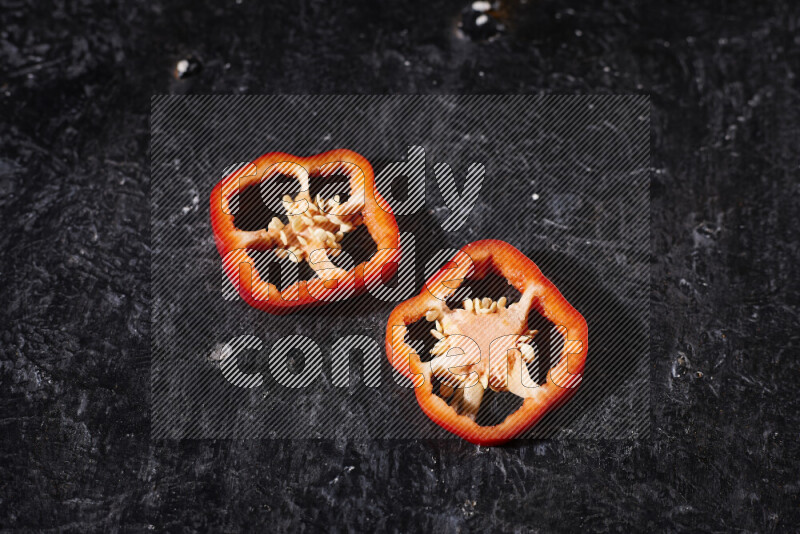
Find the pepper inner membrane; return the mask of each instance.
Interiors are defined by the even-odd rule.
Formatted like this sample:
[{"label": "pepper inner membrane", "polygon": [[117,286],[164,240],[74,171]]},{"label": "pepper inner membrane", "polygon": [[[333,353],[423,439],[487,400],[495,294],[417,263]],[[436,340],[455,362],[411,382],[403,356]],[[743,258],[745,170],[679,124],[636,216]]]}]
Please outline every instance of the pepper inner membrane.
[{"label": "pepper inner membrane", "polygon": [[[240,208],[234,220],[235,227],[253,234],[254,248],[271,251],[279,259],[301,264],[308,267],[322,279],[341,278],[355,265],[351,258],[344,258],[335,264],[333,259],[340,256],[345,237],[363,226],[362,211],[364,207],[363,193],[350,195],[348,177],[339,175],[323,177],[313,174],[307,178],[282,174],[261,182],[260,187],[252,186],[240,192]],[[278,191],[284,191],[299,182],[301,190],[293,194],[286,194],[276,203]],[[277,204],[281,217],[268,207],[269,199]],[[301,279],[310,278],[301,273]]]},{"label": "pepper inner membrane", "polygon": [[549,365],[550,346],[541,346],[550,336],[552,324],[535,311],[526,312],[533,295],[521,294],[502,277],[491,274],[482,279],[465,281],[456,296],[468,285],[473,295],[492,295],[496,296],[465,299],[450,298],[446,303],[439,301],[427,311],[425,318],[412,325],[409,333],[416,338],[426,326],[428,342],[423,344],[429,357],[420,356],[430,367],[435,393],[447,402],[458,414],[467,416],[483,426],[499,424],[510,414],[520,408],[525,398],[531,395],[539,383],[543,382]]}]

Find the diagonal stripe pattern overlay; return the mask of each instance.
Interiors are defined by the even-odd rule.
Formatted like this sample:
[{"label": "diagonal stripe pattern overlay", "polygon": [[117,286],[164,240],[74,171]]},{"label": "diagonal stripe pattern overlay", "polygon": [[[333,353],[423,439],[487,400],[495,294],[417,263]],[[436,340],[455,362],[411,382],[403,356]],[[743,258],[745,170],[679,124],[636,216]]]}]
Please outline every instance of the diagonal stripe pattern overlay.
[{"label": "diagonal stripe pattern overlay", "polygon": [[[408,385],[393,370],[384,351],[385,322],[396,303],[419,293],[427,273],[467,243],[488,238],[507,241],[529,256],[589,323],[589,352],[578,393],[522,437],[531,438],[625,439],[647,436],[650,424],[649,319],[649,148],[650,102],[648,97],[605,95],[502,96],[283,96],[153,96],[151,128],[152,334],[151,376],[153,438],[454,438],[422,414]],[[306,156],[344,147],[365,156],[375,169],[379,189],[397,214],[404,250],[397,282],[370,293],[282,317],[252,309],[235,294],[224,275],[210,226],[208,193],[223,176],[270,151]],[[557,327],[532,318],[531,327],[540,331],[536,347],[539,368],[530,370],[535,380],[556,364],[564,341]],[[341,245],[356,264],[365,261],[376,251],[363,225],[348,235]],[[496,394],[487,398],[481,424],[496,424],[517,407],[513,395]],[[488,281],[459,288],[457,297],[497,297]],[[436,340],[409,329],[413,346],[424,355]],[[252,208],[243,192],[237,201],[240,212]],[[306,280],[315,274],[302,263],[298,275]],[[288,271],[279,264],[268,273]],[[503,280],[498,291],[509,291]],[[273,214],[264,214],[264,227]]]}]

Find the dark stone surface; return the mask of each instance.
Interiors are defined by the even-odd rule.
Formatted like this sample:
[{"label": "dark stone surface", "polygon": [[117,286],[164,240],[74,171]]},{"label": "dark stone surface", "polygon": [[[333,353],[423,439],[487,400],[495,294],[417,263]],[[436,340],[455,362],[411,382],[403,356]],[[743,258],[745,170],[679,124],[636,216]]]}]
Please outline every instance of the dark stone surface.
[{"label": "dark stone surface", "polygon": [[[124,5],[3,0],[0,4],[0,201],[2,266],[0,446],[0,524],[4,529],[101,530],[232,530],[264,524],[277,531],[318,529],[461,531],[591,530],[796,531],[800,525],[798,309],[798,201],[800,6],[793,2],[635,2],[534,1],[511,8],[507,32],[486,44],[459,39],[454,29],[466,2],[292,2],[272,7],[248,0],[226,6],[193,2]],[[487,450],[459,441],[329,442],[325,441],[151,442],[149,436],[148,110],[151,93],[532,93],[539,92],[642,92],[652,94],[652,430],[650,438],[633,442],[529,442]],[[180,80],[173,73],[178,61],[191,56],[203,67]]]}]

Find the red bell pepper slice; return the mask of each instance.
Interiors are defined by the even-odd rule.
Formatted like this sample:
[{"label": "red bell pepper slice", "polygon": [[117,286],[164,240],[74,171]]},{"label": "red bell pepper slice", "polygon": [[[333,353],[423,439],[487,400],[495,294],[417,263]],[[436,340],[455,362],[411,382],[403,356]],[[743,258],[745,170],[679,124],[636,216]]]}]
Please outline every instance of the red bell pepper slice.
[{"label": "red bell pepper slice", "polygon": [[[392,210],[376,189],[372,165],[362,156],[349,150],[339,149],[308,157],[301,157],[279,152],[265,154],[249,165],[223,178],[213,189],[210,196],[211,223],[217,248],[223,260],[224,271],[245,301],[253,307],[274,314],[283,314],[359,294],[368,286],[394,274],[400,258],[399,231]],[[234,213],[240,192],[280,175],[288,175],[298,180],[301,191],[293,198],[287,194],[282,200],[288,221],[284,222],[275,217],[266,228],[254,231],[239,230],[234,223]],[[282,291],[261,277],[251,254],[253,250],[261,251],[272,250],[280,257],[286,257],[296,262],[307,261],[319,278],[297,281]],[[334,265],[329,256],[337,255],[343,235],[363,223],[378,249],[371,259],[347,271]],[[339,199],[310,198],[309,180],[343,174],[349,179],[350,199],[339,204]]]},{"label": "red bell pepper slice", "polygon": [[[531,428],[547,413],[571,398],[581,381],[588,350],[588,328],[585,320],[531,260],[510,244],[495,240],[482,240],[467,245],[427,281],[420,294],[398,305],[389,316],[386,334],[386,352],[394,368],[413,382],[418,404],[432,420],[444,428],[475,444],[496,445],[504,443]],[[532,382],[525,364],[537,356],[529,344],[537,332],[528,330],[528,314],[534,309],[563,332],[565,341],[560,360],[548,371],[546,383],[539,385]],[[507,306],[505,297],[496,302],[488,298],[464,301],[464,309],[450,309],[444,301],[467,279],[483,279],[489,272],[503,277],[521,293],[519,301]],[[482,426],[474,422],[486,387],[499,391],[507,391],[524,398],[522,406],[498,425]],[[435,358],[424,363],[406,341],[407,326],[423,317],[437,325],[431,331],[439,340],[431,351]],[[439,382],[439,394],[434,393],[434,381]]]}]

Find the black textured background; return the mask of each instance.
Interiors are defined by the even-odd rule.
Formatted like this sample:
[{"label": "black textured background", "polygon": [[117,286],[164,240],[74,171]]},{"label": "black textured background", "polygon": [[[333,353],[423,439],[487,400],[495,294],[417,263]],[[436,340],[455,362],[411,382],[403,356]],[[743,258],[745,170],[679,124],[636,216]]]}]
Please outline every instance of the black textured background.
[{"label": "black textured background", "polygon": [[[0,524],[4,529],[99,530],[236,530],[261,524],[275,530],[361,529],[447,531],[591,530],[796,531],[800,522],[798,364],[798,147],[800,143],[800,6],[793,2],[665,2],[532,0],[513,8],[508,33],[488,43],[460,39],[452,29],[465,2],[292,2],[272,7],[258,2],[103,4],[3,0],[0,4],[0,173],[2,345],[0,436]],[[642,92],[652,94],[652,430],[649,439],[627,442],[528,442],[505,448],[481,449],[461,441],[346,442],[342,441],[150,442],[149,433],[148,113],[151,93],[429,93]],[[204,67],[194,76],[179,81],[172,72],[178,59],[196,56]]]}]

